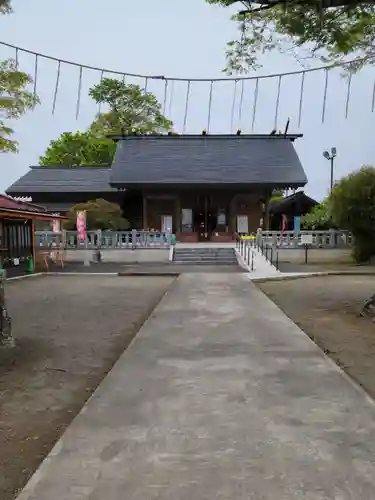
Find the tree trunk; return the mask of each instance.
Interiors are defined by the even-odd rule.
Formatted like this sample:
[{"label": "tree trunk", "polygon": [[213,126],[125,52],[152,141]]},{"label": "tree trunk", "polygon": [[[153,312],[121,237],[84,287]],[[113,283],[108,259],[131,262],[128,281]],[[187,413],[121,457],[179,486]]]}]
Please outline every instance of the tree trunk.
[{"label": "tree trunk", "polygon": [[0,347],[14,347],[15,343],[12,336],[11,319],[9,315],[6,307],[5,294],[5,282],[6,276],[5,272],[2,268],[0,271]]},{"label": "tree trunk", "polygon": [[375,294],[373,294],[369,299],[365,301],[364,305],[360,313],[361,316],[363,317],[367,315],[375,315]]}]

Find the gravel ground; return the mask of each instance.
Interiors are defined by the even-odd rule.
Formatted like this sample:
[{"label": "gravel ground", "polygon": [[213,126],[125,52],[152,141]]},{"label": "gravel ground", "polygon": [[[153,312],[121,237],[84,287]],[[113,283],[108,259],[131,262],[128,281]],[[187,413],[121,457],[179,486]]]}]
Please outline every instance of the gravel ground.
[{"label": "gravel ground", "polygon": [[363,318],[358,316],[365,300],[375,293],[375,282],[373,276],[355,276],[327,276],[259,283],[259,287],[265,293],[341,367],[369,393],[375,398],[375,325],[371,318]]},{"label": "gravel ground", "polygon": [[10,500],[14,498],[95,389],[125,349],[173,281],[173,278],[159,277],[128,278],[99,276],[42,276],[8,283],[6,287],[7,305],[13,320],[13,330],[18,347],[11,349],[0,349],[0,500]]}]

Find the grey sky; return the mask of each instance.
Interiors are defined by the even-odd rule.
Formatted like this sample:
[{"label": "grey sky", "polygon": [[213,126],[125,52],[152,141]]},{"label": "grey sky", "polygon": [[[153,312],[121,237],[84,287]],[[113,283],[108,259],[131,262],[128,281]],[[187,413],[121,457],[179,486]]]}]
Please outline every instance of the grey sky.
[{"label": "grey sky", "polygon": [[[144,0],[137,2],[118,0],[109,0],[105,3],[88,0],[66,0],[62,3],[52,0],[13,0],[15,14],[1,18],[1,40],[19,46],[64,59],[125,72],[174,76],[211,78],[223,76],[225,42],[236,35],[236,25],[229,20],[230,11],[208,5],[202,0]],[[319,199],[326,195],[329,183],[329,164],[322,156],[322,151],[334,145],[338,150],[335,179],[365,164],[372,164],[375,152],[372,128],[375,116],[371,111],[372,92],[375,73],[370,67],[353,78],[348,120],[345,120],[346,82],[336,73],[330,73],[329,80],[325,123],[321,123],[324,82],[324,73],[310,73],[306,78],[302,122],[300,131],[297,122],[299,99],[300,77],[287,77],[282,80],[278,127],[283,128],[288,116],[292,118],[290,132],[304,132],[304,138],[299,140],[296,146],[309,180],[306,192]],[[40,60],[39,64],[38,91],[43,104],[15,124],[16,136],[20,143],[19,155],[2,154],[1,161],[0,192],[4,191],[13,181],[26,172],[30,164],[36,164],[51,140],[58,137],[60,133],[85,128],[93,118],[97,109],[87,96],[87,89],[101,78],[99,73],[84,71],[80,118],[75,120],[78,76],[78,69],[63,66],[55,116],[51,114],[53,93],[56,75],[56,63]],[[277,89],[277,79],[260,81],[255,133],[269,133],[273,127]],[[223,83],[214,87],[211,132],[226,133],[230,131],[233,84]],[[194,84],[189,109],[187,133],[199,132],[206,127],[209,89],[209,84]],[[299,70],[299,64],[290,57],[277,54],[269,54],[263,58],[264,65],[259,74]],[[241,124],[237,107],[233,127],[240,126],[243,132],[251,132],[254,82],[246,82],[244,89],[244,98]],[[176,83],[172,103],[168,98],[168,108],[177,130],[181,131],[184,113],[186,85]],[[24,55],[20,57],[21,69],[33,73],[34,61],[31,56]],[[148,87],[163,100],[163,83],[155,82]],[[0,58],[14,57],[14,51],[0,46]],[[144,83],[133,79],[131,83]]]}]

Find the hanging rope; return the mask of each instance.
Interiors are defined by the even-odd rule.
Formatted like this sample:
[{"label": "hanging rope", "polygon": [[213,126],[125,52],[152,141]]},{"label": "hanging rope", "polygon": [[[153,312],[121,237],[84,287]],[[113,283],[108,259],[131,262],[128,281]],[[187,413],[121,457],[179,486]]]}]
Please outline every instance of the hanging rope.
[{"label": "hanging rope", "polygon": [[77,121],[79,116],[80,110],[81,97],[82,85],[83,69],[81,66],[79,70],[79,75],[78,90],[77,94],[76,113],[76,119]]},{"label": "hanging rope", "polygon": [[349,76],[348,80],[347,93],[346,100],[345,115],[346,120],[348,116],[349,105],[351,89],[351,85],[352,73],[350,73]]},{"label": "hanging rope", "polygon": [[125,86],[126,80],[126,76],[127,75],[123,74],[122,78],[122,82]]},{"label": "hanging rope", "polygon": [[241,83],[240,103],[239,104],[238,123],[239,128],[241,128],[242,120],[242,110],[243,106],[244,90],[244,86],[245,82],[243,79],[241,82]]},{"label": "hanging rope", "polygon": [[52,114],[54,114],[55,113],[57,97],[60,79],[60,75],[61,63],[62,62],[58,61],[57,74],[55,86],[53,102],[52,110]]},{"label": "hanging rope", "polygon": [[34,73],[34,87],[33,91],[34,95],[35,96],[37,92],[37,87],[38,69],[38,55],[35,55]]},{"label": "hanging rope", "polygon": [[300,128],[301,122],[302,113],[303,103],[303,97],[305,78],[305,72],[302,73],[300,92],[299,108],[298,121],[298,128]]},{"label": "hanging rope", "polygon": [[278,118],[279,104],[280,99],[281,83],[281,76],[278,77],[278,82],[277,95],[275,112],[274,125],[274,129],[277,129]]},{"label": "hanging rope", "polygon": [[209,100],[208,113],[207,129],[207,133],[211,132],[210,131],[211,117],[212,104],[213,86],[213,81],[211,81],[210,84]]},{"label": "hanging rope", "polygon": [[[255,125],[258,96],[259,80],[278,77],[280,83],[281,78],[285,76],[291,76],[300,74],[302,76],[298,125],[301,126],[303,103],[303,98],[305,75],[311,72],[325,71],[325,81],[324,94],[322,108],[322,124],[325,119],[327,104],[328,72],[332,69],[338,67],[344,68],[350,64],[364,62],[365,58],[356,58],[346,62],[295,71],[280,73],[251,76],[244,76],[216,78],[174,78],[156,75],[142,75],[87,65],[50,56],[0,41],[0,45],[7,47],[15,50],[16,66],[19,66],[19,58],[21,53],[32,55],[35,58],[33,91],[36,95],[38,88],[39,59],[41,58],[58,62],[58,80],[60,77],[60,73],[62,69],[61,64],[65,64],[83,69],[87,69],[100,72],[100,83],[103,80],[105,73],[120,75],[123,79],[124,84],[127,77],[132,77],[140,78],[158,80],[162,79],[166,81],[166,85],[177,81],[186,82],[190,90],[191,83],[196,82],[210,82],[210,98],[208,118],[208,127],[211,127],[212,102],[213,84],[217,82],[241,82],[242,87],[245,81],[250,80],[255,80],[255,84],[256,90],[254,100],[252,126],[254,129]],[[350,103],[351,91],[351,76],[349,76],[350,82],[348,82],[345,110],[345,115],[347,118]],[[52,113],[55,113],[57,96],[60,82],[57,80],[56,85]],[[239,123],[242,119],[242,109],[243,105],[241,96],[238,114]],[[372,112],[375,108],[375,82],[374,85],[372,103]],[[278,110],[280,103],[279,97],[276,112],[276,123],[278,120]],[[98,103],[98,111],[101,112],[102,103]],[[171,111],[172,103],[172,96],[169,103],[169,108]],[[166,99],[165,108],[167,112],[168,102]],[[231,119],[233,129],[234,120]]]},{"label": "hanging rope", "polygon": [[328,84],[328,70],[326,70],[325,73],[325,82],[323,99],[322,114],[322,123],[324,123],[326,107],[327,92]]},{"label": "hanging rope", "polygon": [[185,111],[184,116],[183,129],[183,133],[185,133],[186,129],[188,113],[189,101],[190,95],[190,91],[191,83],[189,80],[187,86],[186,98]]},{"label": "hanging rope", "polygon": [[235,80],[234,85],[233,100],[232,102],[231,117],[230,132],[232,133],[233,132],[234,120],[235,108],[236,104],[237,88],[238,82],[239,81]]},{"label": "hanging rope", "polygon": [[[146,77],[145,79],[144,92],[146,94],[148,90],[148,78]],[[124,81],[123,83],[125,83]],[[125,75],[124,76],[125,78]]]},{"label": "hanging rope", "polygon": [[305,73],[321,71],[332,69],[336,67],[345,67],[354,63],[358,63],[366,61],[364,57],[357,58],[344,62],[295,71],[262,75],[241,77],[209,78],[181,78],[152,75],[135,74],[111,69],[92,66],[58,58],[26,49],[4,42],[0,41],[0,45],[2,45],[24,53],[33,55],[41,58],[63,63],[67,65],[74,66],[103,73],[114,74],[127,77],[156,79],[156,80],[165,79],[169,81],[194,82],[211,82],[243,80],[252,80],[273,78],[281,76],[283,77]]},{"label": "hanging rope", "polygon": [[255,84],[254,97],[253,109],[252,120],[252,131],[254,131],[256,115],[257,105],[258,96],[259,80],[257,79]]}]

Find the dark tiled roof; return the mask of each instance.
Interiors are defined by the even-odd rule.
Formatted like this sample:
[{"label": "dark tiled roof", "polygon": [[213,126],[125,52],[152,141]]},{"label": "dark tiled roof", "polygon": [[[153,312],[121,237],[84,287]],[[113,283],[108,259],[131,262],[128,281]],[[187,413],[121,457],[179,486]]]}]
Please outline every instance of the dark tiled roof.
[{"label": "dark tiled roof", "polygon": [[235,184],[239,185],[268,183],[280,186],[301,187],[307,183],[307,178],[292,143],[297,136],[269,136],[265,135],[217,136],[149,136],[143,137],[131,136],[120,139],[113,164],[110,181],[113,186],[119,186],[169,184]]},{"label": "dark tiled roof", "polygon": [[309,210],[313,207],[319,203],[305,194],[304,191],[299,191],[295,193],[282,199],[278,200],[270,205],[270,210],[269,208],[270,213],[281,213],[291,207],[297,205],[303,209]]},{"label": "dark tiled roof", "polygon": [[47,192],[52,193],[57,192],[61,193],[80,192],[85,192],[89,193],[117,191],[109,185],[110,167],[85,167],[72,167],[32,166],[30,170],[7,189],[6,193],[10,195],[15,195],[31,193],[40,193]]},{"label": "dark tiled roof", "polygon": [[59,202],[54,203],[46,202],[42,204],[48,212],[53,213],[63,212],[67,212],[77,203],[73,202],[69,203]]}]

